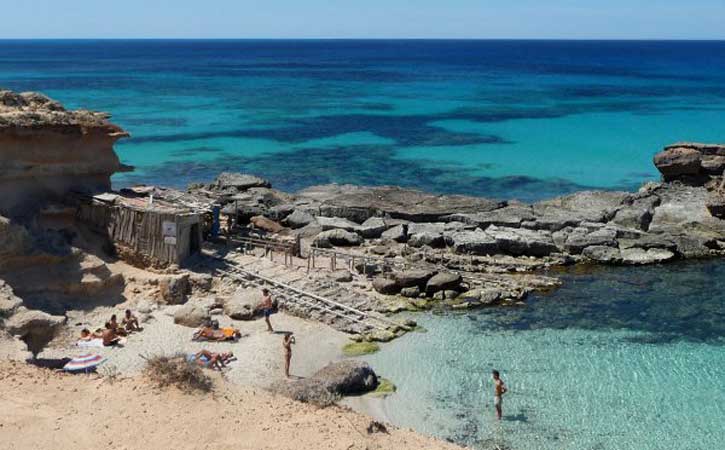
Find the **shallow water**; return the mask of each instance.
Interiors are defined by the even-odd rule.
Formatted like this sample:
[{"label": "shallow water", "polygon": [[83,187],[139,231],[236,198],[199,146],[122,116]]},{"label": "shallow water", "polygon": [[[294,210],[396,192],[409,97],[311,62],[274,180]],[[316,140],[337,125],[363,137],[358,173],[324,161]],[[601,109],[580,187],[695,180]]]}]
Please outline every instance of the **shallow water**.
[{"label": "shallow water", "polygon": [[[379,353],[366,358],[382,376],[392,379],[398,386],[398,392],[384,401],[381,407],[392,422],[480,448],[492,448],[494,443],[518,450],[535,449],[720,449],[725,439],[725,288],[725,262],[699,262],[658,267],[605,269],[582,275],[567,275],[563,287],[551,295],[532,297],[526,307],[414,316],[428,332],[411,334],[390,344]],[[504,420],[499,423],[494,418],[490,372],[494,368],[499,369],[511,392],[504,397]]]},{"label": "shallow water", "polygon": [[210,180],[222,170],[250,171],[270,178],[277,187],[292,190],[319,183],[398,184],[432,191],[535,200],[590,187],[632,189],[657,175],[650,158],[664,145],[679,140],[722,141],[725,112],[725,42],[467,41],[0,41],[0,86],[18,90],[40,90],[71,106],[109,111],[133,136],[117,145],[123,162],[137,166],[136,173],[116,176],[117,186],[138,181],[184,187],[188,182]]}]

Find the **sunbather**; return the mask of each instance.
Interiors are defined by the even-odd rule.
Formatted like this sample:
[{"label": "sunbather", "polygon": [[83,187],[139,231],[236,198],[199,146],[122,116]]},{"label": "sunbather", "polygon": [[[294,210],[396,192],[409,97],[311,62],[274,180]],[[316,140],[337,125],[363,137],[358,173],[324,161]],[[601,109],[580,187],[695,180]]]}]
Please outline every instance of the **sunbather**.
[{"label": "sunbather", "polygon": [[125,316],[122,322],[123,327],[124,325],[125,330],[129,332],[138,331],[142,330],[139,325],[139,321],[137,317],[133,315],[130,309],[125,310]]},{"label": "sunbather", "polygon": [[81,331],[79,340],[84,341],[90,341],[94,339],[103,338],[102,331],[97,330],[96,332],[92,333],[89,329],[85,328],[81,330]]},{"label": "sunbather", "polygon": [[117,315],[113,314],[110,319],[109,323],[114,332],[119,336],[127,336],[128,332],[118,324],[117,319]]},{"label": "sunbather", "polygon": [[119,344],[121,338],[117,334],[110,322],[107,322],[103,331],[102,336],[104,346],[113,346]]},{"label": "sunbather", "polygon": [[237,329],[229,327],[226,327],[218,329],[214,329],[210,327],[203,327],[196,332],[193,337],[193,340],[221,341],[236,340],[241,337],[241,332]]},{"label": "sunbather", "polygon": [[207,350],[202,350],[194,354],[189,354],[186,359],[190,362],[196,363],[204,367],[221,370],[226,367],[226,363],[230,361],[234,356],[232,352],[218,353],[211,352]]}]

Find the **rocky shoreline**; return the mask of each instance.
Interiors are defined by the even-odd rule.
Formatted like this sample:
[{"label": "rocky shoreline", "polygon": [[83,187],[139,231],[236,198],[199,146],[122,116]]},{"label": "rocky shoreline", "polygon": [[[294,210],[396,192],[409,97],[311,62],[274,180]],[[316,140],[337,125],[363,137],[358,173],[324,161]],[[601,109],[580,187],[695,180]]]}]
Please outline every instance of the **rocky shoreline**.
[{"label": "rocky shoreline", "polygon": [[[458,309],[498,305],[520,305],[530,292],[555,288],[560,282],[549,269],[576,264],[639,265],[725,255],[724,189],[725,145],[681,143],[667,147],[653,158],[664,180],[645,184],[638,192],[585,191],[531,204],[458,195],[438,195],[392,186],[322,185],[291,193],[275,190],[267,180],[250,174],[224,173],[211,182],[191,185],[186,193],[162,188],[145,188],[137,203],[174,199],[188,205],[218,205],[227,232],[206,244],[206,252],[217,252],[222,260],[363,314],[378,317],[397,312],[445,308]],[[108,240],[98,236],[80,217],[75,196],[102,194],[110,190],[110,175],[129,168],[120,163],[111,145],[128,133],[107,121],[108,115],[83,111],[69,111],[41,94],[0,91],[0,188],[4,202],[0,206],[0,336],[17,336],[35,353],[66,328],[67,311],[104,304],[182,304],[194,321],[182,316],[178,322],[201,323],[220,311],[236,320],[254,320],[254,297],[245,293],[257,285],[219,273],[220,265],[203,256],[192,258],[184,268],[129,267],[138,260],[123,261],[125,254],[108,252]],[[325,311],[288,298],[279,305],[286,312],[327,324],[360,340],[388,340],[400,335],[404,328],[370,332],[334,311]],[[234,243],[235,236],[295,245],[297,255],[283,264],[251,255]]]}]

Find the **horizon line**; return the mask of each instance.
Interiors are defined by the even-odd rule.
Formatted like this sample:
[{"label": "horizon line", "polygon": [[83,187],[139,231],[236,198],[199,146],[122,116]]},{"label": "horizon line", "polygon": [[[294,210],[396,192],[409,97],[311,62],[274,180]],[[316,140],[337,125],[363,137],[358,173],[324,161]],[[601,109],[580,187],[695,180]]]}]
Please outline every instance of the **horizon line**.
[{"label": "horizon line", "polygon": [[0,41],[130,41],[134,40],[143,41],[572,41],[625,42],[725,42],[725,37],[719,38],[598,38],[594,37],[588,38],[569,38],[561,37],[557,38],[547,37],[490,37],[486,38],[480,37],[461,38],[455,37],[0,37]]}]

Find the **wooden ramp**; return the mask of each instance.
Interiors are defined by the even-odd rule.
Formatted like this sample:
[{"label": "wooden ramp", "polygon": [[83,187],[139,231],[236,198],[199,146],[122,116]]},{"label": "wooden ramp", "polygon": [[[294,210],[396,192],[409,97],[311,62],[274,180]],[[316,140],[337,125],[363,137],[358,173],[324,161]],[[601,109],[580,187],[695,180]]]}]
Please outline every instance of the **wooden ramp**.
[{"label": "wooden ramp", "polygon": [[216,267],[215,271],[235,280],[263,288],[267,288],[285,309],[299,313],[307,318],[319,320],[332,325],[344,331],[361,334],[368,334],[378,332],[386,332],[395,333],[401,331],[410,331],[411,327],[391,320],[376,312],[364,311],[348,304],[299,288],[264,275],[247,270],[227,259],[214,256],[209,257],[223,263],[222,267]]}]

